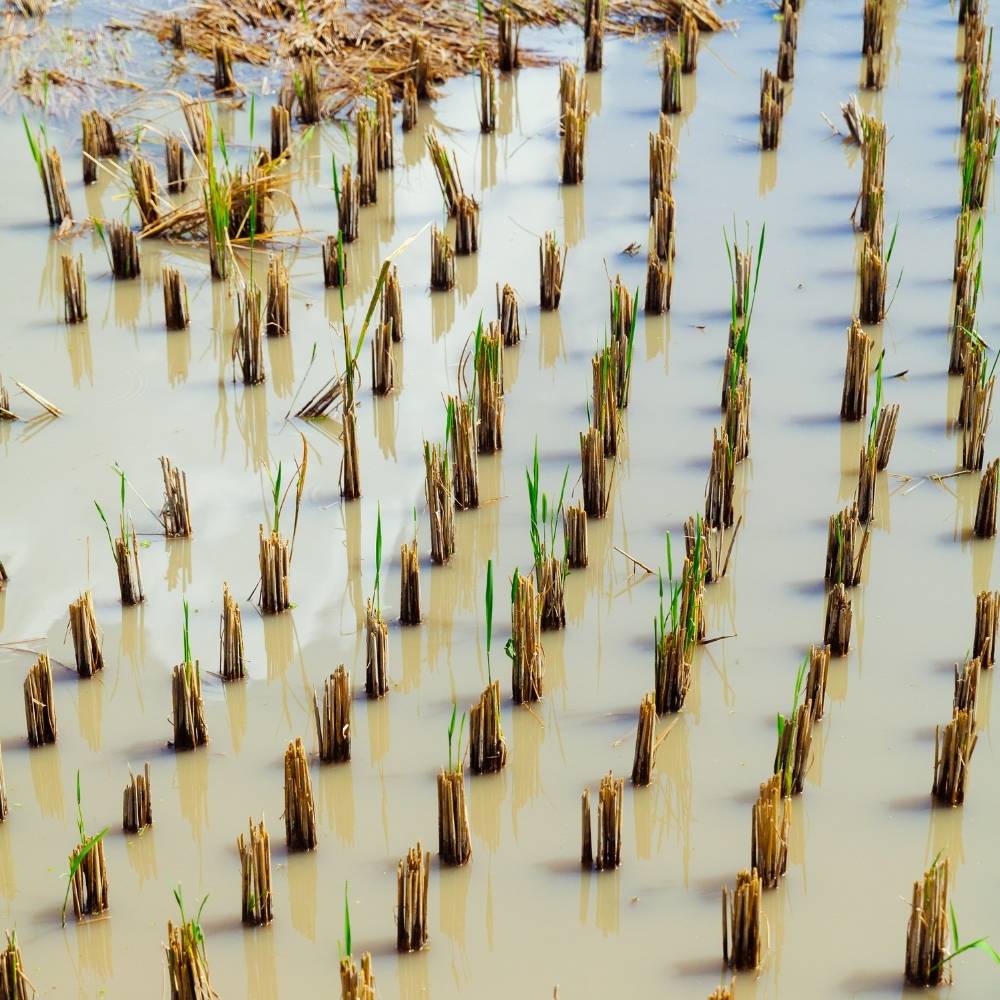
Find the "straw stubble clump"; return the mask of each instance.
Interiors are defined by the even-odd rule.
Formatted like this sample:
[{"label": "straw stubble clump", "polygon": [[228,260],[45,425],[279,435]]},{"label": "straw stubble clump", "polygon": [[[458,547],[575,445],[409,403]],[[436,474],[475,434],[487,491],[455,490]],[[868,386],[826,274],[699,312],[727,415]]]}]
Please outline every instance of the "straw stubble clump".
[{"label": "straw stubble clump", "polygon": [[417,539],[415,537],[412,543],[400,545],[400,562],[401,566],[400,583],[400,625],[418,625],[421,619],[419,560]]},{"label": "straw stubble clump", "polygon": [[512,647],[513,659],[512,676],[513,698],[516,705],[538,701],[543,694],[544,652],[541,642],[541,625],[540,600],[536,593],[534,580],[531,575],[523,576],[517,574],[512,590]]},{"label": "straw stubble clump", "polygon": [[582,794],[582,839],[581,862],[584,868],[594,868],[599,871],[618,869],[621,863],[622,810],[624,794],[624,781],[610,773],[601,779],[598,795],[597,818],[597,847],[595,855],[593,844],[591,807],[589,789],[585,788]]},{"label": "straw stubble clump", "polygon": [[153,824],[153,816],[149,765],[147,761],[141,774],[135,775],[129,768],[129,781],[123,789],[123,816],[122,825],[125,833],[139,833]]},{"label": "straw stubble clump", "polygon": [[366,636],[366,681],[365,686],[367,697],[377,699],[389,694],[389,685],[387,671],[388,649],[388,626],[378,607],[369,599],[367,604],[365,624]]},{"label": "straw stubble clump", "polygon": [[364,952],[361,957],[360,969],[351,955],[342,956],[340,964],[341,1000],[376,1000],[375,981],[372,969],[372,958],[370,952]]},{"label": "straw stubble clump", "polygon": [[178,269],[164,265],[161,271],[161,280],[163,291],[165,326],[168,331],[185,330],[189,325],[188,297],[186,285]]},{"label": "straw stubble clump", "polygon": [[245,675],[245,658],[241,612],[238,603],[232,595],[228,583],[224,583],[222,612],[220,618],[220,675],[223,681],[233,681],[242,679]]},{"label": "straw stubble clump", "polygon": [[776,774],[760,785],[759,795],[752,812],[751,853],[751,868],[758,871],[764,888],[775,888],[786,871],[789,834],[792,813],[790,797],[782,794],[782,776]]},{"label": "straw stubble clump", "polygon": [[260,575],[259,606],[263,614],[275,614],[284,612],[291,607],[289,582],[290,556],[289,543],[278,533],[273,531],[265,535],[264,525],[259,525],[259,567]]},{"label": "straw stubble clump", "polygon": [[250,926],[265,926],[272,921],[271,860],[269,836],[263,817],[257,825],[251,818],[248,822],[248,837],[240,834],[237,840],[237,846],[241,867],[241,907],[243,924]]},{"label": "straw stubble clump", "polygon": [[829,645],[832,655],[836,657],[846,656],[849,648],[852,619],[852,604],[851,599],[843,583],[836,583],[829,590],[827,596],[824,630],[824,643]]},{"label": "straw stubble clump", "polygon": [[424,852],[419,841],[397,865],[397,891],[396,908],[397,940],[396,947],[398,952],[405,953],[421,950],[426,946],[428,939],[428,881],[430,852]]},{"label": "straw stubble clump", "polygon": [[80,677],[88,678],[104,667],[102,647],[102,637],[96,621],[92,594],[88,589],[75,601],[70,604],[68,609],[70,630],[72,635],[76,668]]},{"label": "straw stubble clump", "polygon": [[314,689],[313,693],[313,705],[316,724],[320,760],[324,763],[343,763],[350,760],[352,731],[351,724],[351,699],[350,674],[342,663],[324,682],[322,709]]},{"label": "straw stubble clump", "polygon": [[51,666],[48,654],[43,652],[29,670],[24,683],[24,699],[28,742],[30,746],[36,747],[56,742],[58,732],[53,689]]},{"label": "straw stubble clump", "polygon": [[996,459],[988,465],[980,483],[974,525],[974,535],[979,538],[990,538],[996,535],[997,497],[998,493],[998,471],[1000,471],[1000,459]]},{"label": "straw stubble clump", "polygon": [[74,850],[69,859],[70,882],[74,916],[79,921],[104,913],[109,909],[109,885],[104,846],[104,836],[99,836],[89,841],[85,838]]},{"label": "straw stubble clump", "polygon": [[500,707],[500,688],[499,681],[494,680],[483,692],[478,702],[470,707],[470,768],[474,774],[496,773],[504,768],[507,758],[507,746],[503,731]]},{"label": "straw stubble clump", "polygon": [[969,767],[978,737],[974,711],[959,709],[954,712],[952,720],[943,727],[936,727],[935,734],[934,774],[932,790],[934,797],[943,804],[953,806],[964,803]]},{"label": "straw stubble clump", "polygon": [[430,525],[432,563],[440,565],[446,563],[455,552],[455,524],[451,466],[444,447],[424,441],[425,495]]},{"label": "straw stubble clump", "polygon": [[633,785],[644,787],[650,784],[654,760],[656,720],[655,702],[653,692],[644,696],[640,705],[632,773],[631,778]]},{"label": "straw stubble clump", "polygon": [[539,252],[540,278],[540,301],[542,310],[553,310],[558,309],[561,297],[567,250],[565,246],[560,247],[553,232],[545,232],[540,241]]},{"label": "straw stubble clump", "polygon": [[67,324],[73,325],[83,322],[87,317],[87,286],[82,254],[76,258],[63,254],[61,258],[61,268],[64,298],[64,319]]},{"label": "straw stubble clump", "polygon": [[463,767],[460,763],[455,769],[442,769],[437,776],[439,854],[443,864],[458,866],[464,865],[470,860],[472,852],[466,805]]},{"label": "straw stubble clump", "polygon": [[947,858],[936,857],[929,869],[913,885],[911,910],[907,926],[905,962],[905,978],[908,983],[918,986],[937,986],[945,977],[949,930],[948,905],[949,862]]},{"label": "straw stubble clump", "polygon": [[972,649],[972,656],[980,659],[984,669],[990,669],[995,664],[997,640],[998,624],[1000,620],[1000,591],[982,591],[977,596],[976,602],[974,631]]},{"label": "straw stubble clump", "polygon": [[759,969],[762,951],[761,928],[761,879],[756,869],[741,870],[737,875],[735,889],[731,890],[728,885],[723,887],[722,904],[723,956],[725,964],[738,971]]},{"label": "straw stubble clump", "polygon": [[208,733],[201,690],[200,668],[197,661],[189,661],[175,666],[172,673],[172,693],[173,745],[175,750],[191,750],[208,743]]},{"label": "straw stubble clump", "polygon": [[196,919],[192,918],[176,925],[168,921],[166,951],[171,1000],[217,1000],[217,995],[211,985],[202,929]]},{"label": "straw stubble clump", "polygon": [[24,971],[24,964],[15,931],[6,930],[5,944],[0,953],[0,996],[5,1000],[29,1000],[38,994]]},{"label": "straw stubble clump", "polygon": [[301,738],[296,738],[286,749],[284,760],[284,809],[286,844],[289,851],[314,850],[318,843],[314,803],[307,756]]}]

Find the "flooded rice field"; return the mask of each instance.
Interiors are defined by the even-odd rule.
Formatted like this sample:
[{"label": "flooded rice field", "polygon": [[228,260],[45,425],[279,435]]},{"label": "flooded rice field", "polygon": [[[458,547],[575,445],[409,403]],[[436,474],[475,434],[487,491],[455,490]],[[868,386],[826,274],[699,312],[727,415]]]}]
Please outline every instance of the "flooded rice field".
[{"label": "flooded rice field", "polygon": [[[775,5],[739,0],[709,10],[728,24],[700,34],[696,70],[662,87],[664,37],[684,56],[677,32],[647,20],[628,34],[613,3],[600,68],[586,73],[579,25],[524,27],[522,68],[495,74],[495,129],[480,130],[480,77],[456,62],[404,132],[401,105],[422,63],[392,77],[391,169],[375,169],[357,136],[375,122],[381,68],[352,103],[329,99],[315,126],[298,122],[310,100],[305,62],[232,59],[239,91],[213,95],[213,60],[138,33],[125,64],[145,88],[100,93],[123,151],[81,178],[81,113],[96,105],[85,87],[28,85],[12,70],[0,128],[7,152],[0,216],[0,376],[0,482],[0,803],[0,929],[15,932],[22,967],[0,977],[0,996],[293,998],[335,992],[341,972],[369,952],[376,993],[344,984],[342,997],[729,997],[896,997],[917,993],[920,975],[956,1000],[1000,992],[1000,961],[983,946],[951,954],[982,936],[1000,948],[995,839],[1000,781],[991,723],[996,434],[990,419],[1000,252],[993,219],[996,112],[988,99],[989,11],[910,0]],[[73,221],[52,227],[21,113],[40,151],[58,149]],[[7,31],[99,30],[111,15],[83,2],[39,18],[8,12]],[[540,245],[550,231],[565,259],[558,308],[541,308]],[[760,95],[790,17],[795,17],[794,78]],[[433,226],[479,249],[436,261],[454,287],[432,290]],[[669,163],[656,210],[674,214],[651,233],[650,134]],[[86,318],[67,323],[64,271],[80,255]],[[520,341],[507,347],[494,322],[505,284],[516,293]],[[168,193],[165,149],[174,134],[183,139],[188,190]],[[206,98],[207,150],[196,152],[180,96]],[[350,183],[365,188],[371,167],[378,200],[356,207],[357,239],[343,239]],[[130,156],[153,164],[153,213],[174,227],[155,235]],[[289,148],[275,164],[255,150],[271,146],[280,103],[291,103]],[[382,326],[385,277],[395,266],[403,337]],[[724,885],[741,916],[725,962],[720,930]],[[595,815],[592,866],[581,865],[581,793]],[[445,150],[444,189],[459,176],[458,220],[449,217],[432,152]],[[647,309],[649,276],[673,276],[668,310]],[[913,907],[914,880],[947,878],[947,896]],[[166,330],[163,268],[177,269],[174,311],[187,317]],[[287,272],[287,319],[268,289],[280,253]],[[130,770],[135,774],[133,832],[118,817]],[[895,439],[879,445],[878,416],[899,404]],[[329,685],[331,723],[320,740],[325,682],[342,664],[350,676]],[[496,7],[487,5],[482,45],[496,62]],[[184,474],[165,509],[162,455]],[[586,85],[561,105],[562,59]],[[241,894],[241,834],[259,853],[242,861],[254,887]],[[781,131],[776,150],[761,150],[761,118]],[[956,294],[956,219],[968,220]],[[333,388],[318,416],[298,415],[317,392]],[[862,37],[881,32],[878,54],[862,56]],[[860,497],[862,518],[829,519]],[[250,833],[265,818],[270,855]],[[857,371],[844,390],[849,338]]]}]

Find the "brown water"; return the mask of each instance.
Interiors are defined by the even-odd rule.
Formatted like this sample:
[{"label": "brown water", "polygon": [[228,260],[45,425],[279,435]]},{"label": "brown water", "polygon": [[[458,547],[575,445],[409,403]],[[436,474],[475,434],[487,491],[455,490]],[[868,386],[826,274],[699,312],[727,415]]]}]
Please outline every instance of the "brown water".
[{"label": "brown water", "polygon": [[[114,284],[96,238],[72,242],[86,256],[91,318],[75,329],[62,325],[58,254],[16,119],[0,125],[9,150],[2,241],[0,369],[56,402],[66,414],[0,424],[2,556],[12,581],[0,597],[0,733],[12,812],[0,829],[0,926],[16,926],[31,978],[45,996],[155,997],[166,990],[161,946],[178,881],[190,903],[208,894],[204,923],[213,982],[221,997],[285,998],[334,993],[345,881],[349,881],[355,952],[370,948],[382,997],[546,996],[705,996],[721,981],[720,886],[748,863],[751,802],[774,757],[774,712],[787,711],[803,650],[821,635],[826,517],[852,496],[862,429],[836,419],[859,247],[849,223],[861,166],[823,122],[857,86],[862,5],[808,3],[802,13],[796,78],[777,155],[757,151],[757,75],[774,57],[778,29],[765,5],[732,5],[741,30],[705,40],[696,79],[686,79],[676,187],[679,251],[671,316],[639,319],[632,397],[608,521],[591,524],[591,566],[567,579],[568,630],[545,636],[546,696],[533,712],[504,703],[510,765],[499,776],[467,778],[474,858],[464,870],[431,869],[430,949],[398,958],[394,951],[395,863],[415,841],[436,848],[435,771],[444,763],[452,701],[466,709],[485,686],[482,592],[489,557],[503,580],[531,563],[523,473],[537,437],[545,488],[556,493],[567,464],[575,496],[592,352],[605,336],[607,271],[641,285],[646,261],[620,251],[646,238],[647,132],[655,127],[659,90],[653,40],[609,43],[604,74],[589,77],[592,117],[583,187],[559,185],[555,67],[501,80],[498,134],[479,136],[471,80],[454,81],[398,146],[395,174],[380,174],[378,207],[363,210],[346,304],[357,330],[380,258],[442,212],[422,135],[436,122],[482,208],[481,254],[459,261],[456,292],[429,294],[426,233],[399,257],[407,337],[396,349],[402,389],[383,401],[362,391],[359,421],[363,500],[345,506],[338,497],[339,424],[284,419],[316,345],[309,393],[331,373],[339,300],[323,288],[318,240],[336,227],[329,154],[345,155],[339,128],[320,131],[300,154],[288,186],[310,234],[288,253],[293,283],[291,339],[266,344],[267,384],[250,389],[233,382],[229,359],[235,303],[208,278],[204,252],[147,242],[141,281]],[[970,647],[975,593],[991,584],[994,543],[969,541],[978,477],[929,481],[956,468],[957,385],[947,372],[952,240],[959,188],[954,14],[939,4],[898,4],[888,87],[866,103],[888,122],[887,219],[900,229],[893,263],[904,279],[879,337],[886,350],[887,399],[903,404],[891,472],[914,478],[883,477],[867,582],[854,596],[854,648],[831,668],[829,699],[805,793],[795,803],[788,877],[764,898],[769,944],[760,977],[739,976],[739,997],[900,996],[910,884],[942,848],[953,859],[953,895],[963,938],[1000,933],[994,841],[1000,791],[987,675],[980,691],[981,736],[963,809],[930,808],[934,725],[949,718],[953,663]],[[736,635],[700,649],[687,702],[658,752],[652,787],[625,791],[623,865],[613,874],[579,872],[579,792],[606,773],[629,774],[639,699],[652,685],[652,625],[658,589],[613,548],[662,566],[665,534],[701,507],[726,340],[729,283],[721,230],[734,221],[768,229],[752,342],[753,450],[737,481],[744,523],[728,578],[708,590],[708,635]],[[379,703],[356,700],[352,764],[312,768],[321,843],[315,854],[287,856],[281,834],[283,747],[299,734],[315,749],[310,690],[341,661],[363,686],[363,604],[373,585],[376,505],[386,533],[383,604],[395,618],[399,551],[417,508],[422,553],[428,553],[421,440],[443,435],[443,405],[469,334],[504,280],[521,293],[528,338],[509,352],[505,450],[479,466],[482,509],[457,515],[458,552],[448,568],[421,565],[425,624],[390,632],[391,696]],[[215,669],[222,581],[244,598],[257,580],[257,524],[266,517],[266,469],[293,467],[304,432],[312,453],[292,576],[294,611],[265,621],[243,603],[250,679],[227,687],[205,675],[209,748],[177,756],[169,749],[170,667],[181,658],[181,597],[192,602],[192,645],[205,670]],[[135,494],[128,501],[143,537],[144,607],[123,610],[94,498],[115,509],[117,461],[150,506],[159,506],[161,453],[188,472],[195,538],[166,542]],[[66,856],[75,843],[75,774],[81,771],[88,828],[109,827],[110,918],[59,928]],[[264,931],[240,927],[237,835],[263,811],[273,832],[275,921]],[[49,649],[57,665],[58,745],[28,751],[20,686],[32,656],[21,648]],[[93,588],[107,664],[102,677],[78,682],[66,630],[66,605],[86,586]],[[561,310],[541,316],[537,306],[537,235],[551,227],[571,245]],[[125,205],[114,185],[81,186],[75,125],[52,135],[64,154],[75,213],[115,216]],[[156,826],[140,837],[123,837],[117,817],[128,766],[151,762]],[[191,330],[164,333],[158,268],[180,266],[190,288]],[[953,998],[996,995],[997,970],[983,953],[957,960]],[[982,335],[994,341],[995,239],[989,209]],[[245,157],[247,109],[221,115],[235,157]],[[507,584],[497,583],[497,651],[508,634]],[[508,661],[499,651],[492,662],[509,699]],[[575,32],[545,40],[577,57]],[[35,404],[14,394],[13,406],[28,418]],[[146,113],[158,119],[170,104],[151,100]]]}]

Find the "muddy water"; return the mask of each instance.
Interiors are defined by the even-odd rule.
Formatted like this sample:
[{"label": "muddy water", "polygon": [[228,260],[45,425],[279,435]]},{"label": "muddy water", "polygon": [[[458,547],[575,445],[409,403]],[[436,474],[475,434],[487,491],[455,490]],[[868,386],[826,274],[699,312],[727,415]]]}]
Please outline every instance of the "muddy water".
[{"label": "muddy water", "polygon": [[[774,756],[774,712],[788,709],[797,664],[822,627],[826,517],[852,495],[862,429],[836,419],[859,245],[848,224],[861,166],[823,122],[856,87],[861,4],[804,7],[795,82],[777,155],[756,150],[759,68],[773,63],[778,28],[765,6],[735,4],[739,33],[707,39],[678,124],[678,257],[671,316],[639,319],[632,400],[608,521],[591,525],[591,566],[567,579],[567,632],[546,635],[546,697],[533,712],[504,705],[510,764],[499,776],[467,779],[474,857],[467,869],[431,871],[431,948],[399,959],[394,952],[395,863],[415,841],[436,847],[435,771],[445,762],[451,703],[467,708],[484,686],[482,588],[489,557],[504,580],[531,561],[523,471],[537,437],[545,489],[556,492],[567,465],[575,496],[591,356],[606,326],[606,271],[641,285],[645,260],[620,251],[646,238],[646,133],[655,126],[659,91],[653,41],[609,43],[604,75],[592,76],[586,183],[577,190],[559,186],[555,68],[524,71],[500,83],[499,133],[479,136],[471,80],[453,82],[397,147],[396,172],[379,176],[379,205],[364,210],[345,303],[357,330],[380,258],[441,213],[439,194],[423,146],[423,129],[436,123],[482,207],[481,254],[459,261],[456,292],[429,294],[426,232],[399,257],[407,338],[396,349],[402,390],[382,401],[362,390],[359,421],[363,500],[340,503],[338,423],[285,420],[301,381],[311,393],[331,372],[339,300],[323,288],[318,240],[336,227],[329,156],[345,154],[338,128],[319,133],[301,150],[287,186],[309,234],[287,252],[292,275],[292,338],[266,344],[267,383],[249,390],[231,379],[232,299],[209,281],[203,252],[148,242],[140,281],[112,283],[100,244],[87,236],[72,243],[86,257],[91,318],[79,328],[60,323],[59,254],[15,120],[0,125],[9,149],[2,246],[0,368],[60,405],[63,418],[38,417],[26,397],[12,395],[23,422],[1,424],[3,559],[12,580],[0,597],[0,734],[12,813],[0,828],[0,926],[16,926],[31,978],[47,996],[156,996],[165,990],[161,945],[178,882],[189,904],[207,894],[204,924],[214,985],[222,997],[302,997],[334,989],[346,880],[355,950],[371,949],[381,996],[515,996],[706,996],[720,981],[719,888],[748,862],[750,806]],[[853,651],[835,665],[805,794],[795,802],[789,875],[764,901],[770,945],[759,977],[740,976],[740,997],[899,996],[910,883],[942,848],[953,860],[953,894],[963,938],[999,933],[994,842],[1000,784],[992,741],[990,676],[981,690],[981,734],[964,809],[930,808],[933,727],[949,718],[952,664],[970,646],[975,593],[991,584],[994,543],[970,542],[977,479],[927,480],[955,469],[957,388],[947,371],[952,232],[959,196],[954,16],[939,5],[916,1],[897,7],[888,87],[867,103],[888,121],[887,219],[900,228],[893,264],[904,276],[879,340],[886,350],[887,398],[903,405],[891,472],[883,481],[867,582],[855,595]],[[732,636],[700,650],[687,703],[658,751],[653,786],[625,792],[623,867],[599,876],[579,872],[579,793],[609,771],[628,775],[639,699],[651,686],[656,584],[616,551],[662,566],[665,535],[701,506],[726,338],[728,280],[721,229],[735,220],[768,230],[752,342],[753,446],[737,482],[744,523],[729,577],[708,592],[708,635]],[[321,843],[315,854],[287,856],[281,834],[283,748],[298,734],[314,749],[310,691],[341,661],[363,686],[363,605],[373,586],[376,507],[386,533],[383,605],[396,616],[399,543],[410,537],[416,507],[423,554],[428,548],[420,440],[443,435],[442,394],[452,389],[470,332],[505,280],[521,293],[528,337],[509,353],[505,450],[480,462],[482,509],[457,516],[457,556],[446,569],[421,562],[425,624],[390,632],[391,695],[379,704],[356,700],[353,763],[312,769]],[[264,621],[244,602],[249,681],[225,687],[205,673],[209,748],[177,756],[169,749],[170,667],[181,658],[181,600],[192,603],[192,644],[205,672],[215,669],[222,581],[246,598],[254,584],[267,469],[293,467],[303,432],[311,465],[292,574],[293,612]],[[127,500],[141,534],[145,606],[124,610],[94,501],[116,508],[115,461],[149,505],[159,506],[161,453],[188,472],[195,538],[165,542],[135,492]],[[111,918],[61,930],[62,871],[76,837],[75,772],[81,771],[87,829],[108,827]],[[237,834],[263,812],[273,833],[275,922],[265,931],[240,927]],[[23,648],[51,650],[61,737],[55,747],[27,750],[20,685],[33,656]],[[66,633],[66,605],[85,587],[93,588],[108,666],[95,681],[78,682]],[[541,316],[537,306],[537,235],[551,227],[571,245],[561,311]],[[78,179],[76,131],[55,127],[77,216],[120,214],[125,202],[111,181],[85,191]],[[117,817],[128,767],[151,763],[156,825],[141,837],[123,837]],[[165,334],[158,274],[166,262],[181,268],[190,289],[191,330]],[[976,952],[958,960],[952,997],[982,997],[996,991],[996,968]],[[996,241],[988,218],[982,335],[993,341]],[[247,109],[222,114],[234,158],[247,155]],[[498,586],[496,650],[508,634],[506,585]],[[576,58],[579,40],[568,32],[543,43]],[[492,665],[509,697],[509,663],[497,652]],[[257,142],[266,132],[266,102],[258,101]]]}]

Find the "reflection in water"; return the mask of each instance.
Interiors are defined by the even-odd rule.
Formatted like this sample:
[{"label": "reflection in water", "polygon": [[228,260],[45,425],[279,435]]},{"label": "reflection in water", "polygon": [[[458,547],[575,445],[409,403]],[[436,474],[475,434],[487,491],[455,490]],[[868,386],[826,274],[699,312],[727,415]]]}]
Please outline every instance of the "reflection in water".
[{"label": "reflection in water", "polygon": [[635,847],[637,857],[641,860],[647,860],[651,857],[652,833],[655,820],[655,808],[659,795],[658,781],[646,787],[633,787],[631,796],[633,805],[633,826],[635,833]]},{"label": "reflection in water", "polygon": [[269,455],[268,432],[267,390],[265,384],[250,386],[239,386],[235,393],[234,415],[236,424],[244,444],[244,467],[255,472],[267,469],[270,464]]},{"label": "reflection in water", "polygon": [[108,982],[113,978],[112,935],[113,920],[103,917],[98,919],[85,920],[76,923],[76,936],[79,968],[90,973],[100,982]]},{"label": "reflection in water", "polygon": [[[430,590],[426,629],[427,639],[427,663],[434,669],[442,658],[447,663],[451,663],[451,647],[454,625],[454,617],[451,609],[458,599],[458,582],[454,564],[444,566],[435,566],[430,574]],[[426,579],[428,575],[425,570],[421,578]]]},{"label": "reflection in water", "polygon": [[777,179],[778,150],[760,150],[759,155],[759,167],[758,192],[761,197],[765,197],[775,187]]},{"label": "reflection in water", "polygon": [[64,818],[64,798],[58,744],[51,744],[42,747],[32,748],[28,753],[35,795],[43,816],[60,820]]},{"label": "reflection in water", "polygon": [[565,360],[566,355],[560,311],[556,310],[539,312],[539,366],[545,369],[553,368],[559,363]]},{"label": "reflection in water", "polygon": [[[806,825],[806,813],[801,796],[795,796],[792,800],[792,815],[790,823],[788,845],[788,864],[802,868],[804,884],[808,885],[808,869],[806,861],[806,847],[808,840]],[[748,810],[748,820],[752,819],[752,810]]]},{"label": "reflection in water", "polygon": [[431,313],[431,326],[432,338],[435,343],[450,331],[455,320],[455,304],[453,291],[431,291],[430,295]]},{"label": "reflection in water", "polygon": [[497,134],[481,135],[478,143],[480,155],[480,187],[484,190],[493,187],[497,184]]},{"label": "reflection in water", "polygon": [[515,706],[511,714],[511,748],[508,767],[512,774],[512,823],[514,838],[518,840],[518,829],[517,820],[520,810],[542,792],[543,788],[540,761],[540,749],[545,736],[545,727],[540,718],[530,709],[525,706]]},{"label": "reflection in water", "polygon": [[420,684],[422,659],[420,645],[424,629],[420,627],[400,627],[398,634],[402,673],[400,687],[401,692],[408,692],[416,689]]},{"label": "reflection in water", "polygon": [[515,116],[519,121],[517,73],[503,73],[499,76],[496,93],[496,105],[497,111],[496,136],[507,136],[513,131]]},{"label": "reflection in water", "polygon": [[981,733],[988,732],[990,726],[992,695],[992,686],[994,673],[992,669],[981,673],[977,691],[976,708],[976,716],[977,726]]},{"label": "reflection in water", "polygon": [[432,993],[429,986],[428,969],[430,958],[430,950],[424,950],[399,956],[397,967],[399,976],[400,1000],[430,1000]]},{"label": "reflection in water", "polygon": [[972,548],[971,571],[972,594],[976,595],[983,590],[989,589],[990,585],[996,538],[976,539],[971,542]]},{"label": "reflection in water", "polygon": [[190,587],[192,580],[192,547],[190,538],[170,538],[164,541],[168,556],[165,577],[169,591],[180,590],[185,591]]},{"label": "reflection in water", "polygon": [[366,603],[362,588],[362,551],[364,543],[361,516],[362,504],[354,501],[341,503],[346,556],[346,588],[351,607],[354,611],[352,627],[356,635],[356,650],[360,650],[363,644]]},{"label": "reflection in water", "polygon": [[340,842],[346,846],[355,846],[355,809],[353,775],[353,770],[350,764],[344,765],[324,765],[319,768],[317,781],[319,806],[328,828],[334,830]]},{"label": "reflection in water", "polygon": [[[374,435],[384,458],[396,462],[396,437],[398,418],[398,395],[394,393],[388,396],[373,399],[371,409],[372,414]],[[401,355],[396,358],[398,372],[402,370],[401,350],[394,348],[394,353]],[[402,386],[397,386],[397,390],[401,390]]]},{"label": "reflection in water", "polygon": [[[585,77],[587,92],[587,97],[590,113],[595,116],[600,114],[602,106],[603,94],[603,74],[600,72],[586,72]],[[689,79],[686,76],[684,80]]]},{"label": "reflection in water", "polygon": [[605,936],[618,935],[620,928],[621,882],[621,869],[596,873],[596,926]]},{"label": "reflection in water", "polygon": [[168,382],[173,388],[188,381],[189,374],[189,368],[191,361],[191,342],[190,327],[182,330],[172,330],[167,332],[164,338],[166,355],[166,369]]},{"label": "reflection in water", "polygon": [[18,890],[16,872],[11,843],[11,822],[0,823],[0,897],[9,903],[16,897]]},{"label": "reflection in water", "polygon": [[155,881],[157,877],[157,871],[155,845],[155,836],[153,828],[148,828],[139,834],[126,836],[126,852],[130,865],[137,876],[141,885],[148,880]]},{"label": "reflection in water", "polygon": [[89,324],[87,320],[82,323],[66,328],[65,341],[70,364],[71,375],[74,387],[79,389],[81,381],[85,378],[89,384],[93,386],[93,362]]},{"label": "reflection in water", "polygon": [[[584,186],[561,184],[559,188],[562,207],[563,239],[567,248],[572,248],[581,242],[586,235],[584,200]],[[554,314],[559,314],[557,309]]]},{"label": "reflection in water", "polygon": [[292,662],[294,653],[294,622],[292,613],[288,612],[282,614],[266,615],[262,617],[264,645],[267,670],[267,678],[269,682],[276,680],[285,681],[288,669]]},{"label": "reflection in water", "polygon": [[271,383],[277,396],[283,398],[290,396],[294,391],[294,358],[290,336],[267,337],[268,355],[268,364]]},{"label": "reflection in water", "polygon": [[[456,256],[455,275],[455,285],[462,305],[467,304],[477,292],[479,282],[478,277],[479,253]],[[454,242],[454,232],[450,235]]]},{"label": "reflection in water", "polygon": [[[765,893],[762,902],[762,911],[767,923],[768,933],[768,953],[765,961],[768,966],[769,977],[780,981],[782,962],[784,956],[785,918],[787,884],[783,879],[776,891]],[[741,998],[745,995],[742,982],[739,994]]]},{"label": "reflection in water", "polygon": [[459,867],[443,866],[439,869],[439,891],[440,925],[441,930],[460,950],[465,951],[466,910],[469,884],[472,875],[472,866],[464,865]]},{"label": "reflection in water", "polygon": [[96,752],[101,749],[103,702],[104,693],[102,680],[99,676],[80,682],[76,688],[77,695],[76,699],[80,733],[91,749]]},{"label": "reflection in water", "polygon": [[567,684],[565,646],[567,633],[564,629],[556,631],[546,631],[544,639],[544,650],[545,688],[547,693],[561,692],[563,696],[561,700],[564,706],[567,700]]},{"label": "reflection in water", "polygon": [[112,280],[110,293],[113,309],[114,322],[116,326],[127,329],[134,330],[137,326],[142,298],[142,290],[141,279]]},{"label": "reflection in water", "polygon": [[244,945],[247,986],[246,996],[251,1000],[270,1000],[279,996],[273,928],[268,927],[244,928],[242,935]]},{"label": "reflection in water", "polygon": [[223,684],[224,699],[227,707],[230,735],[233,752],[238,755],[241,751],[247,728],[247,684],[237,682]]},{"label": "reflection in water", "polygon": [[960,808],[943,807],[931,802],[927,843],[925,853],[926,862],[928,866],[939,853],[949,859],[956,874],[959,867],[965,863],[963,832],[963,824],[964,810]]},{"label": "reflection in water", "polygon": [[466,785],[469,797],[470,826],[473,834],[484,843],[487,849],[491,854],[499,848],[501,836],[501,809],[506,793],[506,770],[496,774],[471,776]]},{"label": "reflection in water", "polygon": [[658,750],[656,760],[657,767],[668,780],[665,808],[665,828],[675,830],[675,841],[680,844],[684,883],[686,888],[689,883],[692,843],[693,802],[689,726],[686,716],[681,714]]},{"label": "reflection in water", "polygon": [[841,421],[840,426],[840,459],[841,475],[838,496],[841,503],[852,502],[856,496],[860,452],[865,431],[864,421],[852,422]]},{"label": "reflection in water", "polygon": [[645,360],[649,361],[662,353],[664,358],[663,370],[668,376],[670,372],[669,355],[669,348],[671,341],[671,318],[669,312],[661,315],[652,315],[644,313],[639,321],[643,326],[645,334],[646,356]]},{"label": "reflection in water", "polygon": [[[176,778],[181,814],[190,824],[194,841],[200,846],[202,842],[202,837],[208,826],[209,800],[208,785],[209,751],[204,747],[189,751],[175,751],[176,769]],[[199,865],[201,855],[199,850]]]},{"label": "reflection in water", "polygon": [[372,765],[379,765],[389,753],[390,745],[390,707],[387,699],[369,700],[367,702],[367,723],[369,735],[370,759]]},{"label": "reflection in water", "polygon": [[134,668],[139,668],[145,663],[146,655],[146,641],[144,623],[144,604],[132,607],[122,606],[121,611],[120,640],[120,654],[124,654]]},{"label": "reflection in water", "polygon": [[315,851],[292,853],[288,858],[287,870],[289,899],[292,923],[296,931],[310,941],[316,941],[317,877],[317,855]]}]

